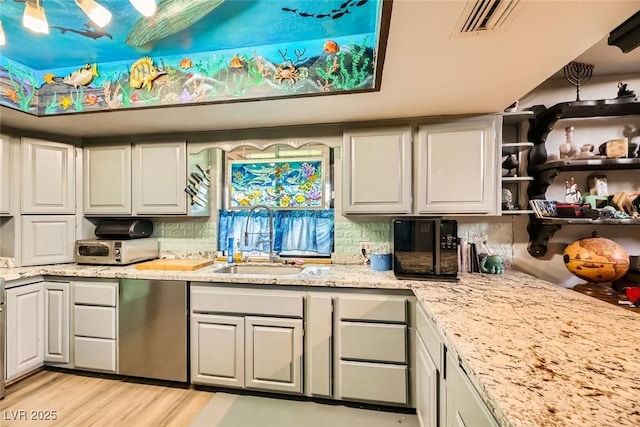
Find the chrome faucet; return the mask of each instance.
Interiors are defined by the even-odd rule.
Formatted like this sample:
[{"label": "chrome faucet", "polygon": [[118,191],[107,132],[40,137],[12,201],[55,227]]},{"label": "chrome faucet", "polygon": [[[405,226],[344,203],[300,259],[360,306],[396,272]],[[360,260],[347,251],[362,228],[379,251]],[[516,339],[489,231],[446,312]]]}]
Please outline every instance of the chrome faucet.
[{"label": "chrome faucet", "polygon": [[249,234],[265,234],[261,232],[253,233],[249,233],[248,230],[249,222],[251,218],[254,211],[258,209],[263,209],[267,211],[269,215],[269,254],[268,259],[270,263],[277,262],[277,256],[273,250],[274,241],[273,228],[273,214],[272,209],[264,205],[257,205],[252,207],[248,214],[245,226],[244,237],[244,245],[248,247],[249,241]]}]

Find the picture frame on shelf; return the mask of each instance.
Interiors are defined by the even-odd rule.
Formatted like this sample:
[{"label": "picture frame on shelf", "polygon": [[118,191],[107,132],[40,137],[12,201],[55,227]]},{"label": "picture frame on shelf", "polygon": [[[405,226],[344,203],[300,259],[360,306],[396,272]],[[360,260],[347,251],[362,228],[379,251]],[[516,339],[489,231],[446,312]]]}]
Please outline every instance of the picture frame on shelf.
[{"label": "picture frame on shelf", "polygon": [[543,200],[535,199],[537,200],[530,200],[530,204],[537,218],[553,218],[558,217],[555,201]]}]

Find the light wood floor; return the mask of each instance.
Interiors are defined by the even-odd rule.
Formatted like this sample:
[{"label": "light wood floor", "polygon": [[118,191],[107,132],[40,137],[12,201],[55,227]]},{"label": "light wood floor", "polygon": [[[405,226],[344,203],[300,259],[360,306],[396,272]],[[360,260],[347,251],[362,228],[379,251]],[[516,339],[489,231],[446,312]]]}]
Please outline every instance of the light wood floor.
[{"label": "light wood floor", "polygon": [[[44,426],[86,427],[91,426],[148,427],[172,426],[179,427],[188,426],[193,419],[210,400],[215,393],[197,390],[146,384],[124,380],[72,374],[50,371],[40,371],[32,376],[8,387],[5,399],[0,401],[0,426]],[[51,418],[54,410],[56,420],[41,420],[48,415]]]}]

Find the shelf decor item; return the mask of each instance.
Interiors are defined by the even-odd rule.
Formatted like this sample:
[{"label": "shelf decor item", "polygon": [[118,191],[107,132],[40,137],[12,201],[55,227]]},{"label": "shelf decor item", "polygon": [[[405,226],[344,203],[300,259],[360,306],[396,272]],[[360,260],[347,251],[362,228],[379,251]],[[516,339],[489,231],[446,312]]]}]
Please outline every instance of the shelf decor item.
[{"label": "shelf decor item", "polygon": [[593,71],[594,65],[572,61],[566,65],[565,65],[563,69],[565,78],[572,84],[576,87],[576,101],[580,101],[580,86],[586,83],[591,79]]},{"label": "shelf decor item", "polygon": [[509,153],[506,158],[502,163],[502,168],[508,170],[504,177],[517,177],[517,170],[519,166],[519,160],[515,157],[513,153]]},{"label": "shelf decor item", "polygon": [[574,141],[574,126],[570,126],[565,128],[566,142],[559,147],[559,151],[560,159],[570,159],[575,157],[579,154],[580,150]]},{"label": "shelf decor item", "polygon": [[597,236],[597,232],[593,232],[591,237],[576,240],[567,246],[563,253],[563,260],[566,268],[574,275],[588,282],[574,286],[573,290],[601,299],[610,300],[617,303],[618,293],[607,284],[624,276],[630,267],[630,260],[629,256],[623,247],[611,240]]},{"label": "shelf decor item", "polygon": [[558,216],[556,208],[556,202],[548,200],[540,200],[536,199],[534,200],[530,200],[530,204],[537,218],[543,218],[556,217]]}]

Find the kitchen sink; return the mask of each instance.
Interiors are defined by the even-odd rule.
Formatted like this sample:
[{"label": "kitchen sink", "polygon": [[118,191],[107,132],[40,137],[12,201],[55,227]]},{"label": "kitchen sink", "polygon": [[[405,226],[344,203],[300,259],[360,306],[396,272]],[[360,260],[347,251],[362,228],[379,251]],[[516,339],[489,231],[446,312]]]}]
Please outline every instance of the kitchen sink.
[{"label": "kitchen sink", "polygon": [[305,268],[300,266],[278,265],[230,265],[217,270],[216,273],[229,274],[243,274],[266,275],[295,275],[300,273]]}]

